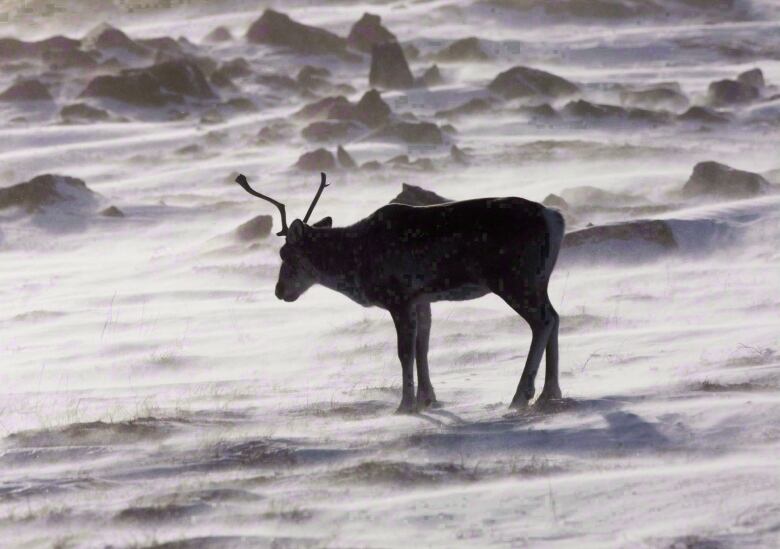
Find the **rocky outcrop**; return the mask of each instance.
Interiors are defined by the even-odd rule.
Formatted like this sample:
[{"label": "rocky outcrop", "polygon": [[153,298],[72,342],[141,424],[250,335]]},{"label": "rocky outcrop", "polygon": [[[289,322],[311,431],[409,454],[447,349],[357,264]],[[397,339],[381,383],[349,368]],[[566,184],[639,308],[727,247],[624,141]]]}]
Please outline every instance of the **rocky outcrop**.
[{"label": "rocky outcrop", "polygon": [[86,185],[84,181],[76,178],[60,175],[46,174],[37,176],[27,182],[21,183],[5,188],[0,188],[0,209],[15,207],[21,208],[30,213],[40,212],[44,207],[65,203],[80,206],[92,204],[96,201],[96,195]]},{"label": "rocky outcrop", "polygon": [[708,90],[708,100],[711,105],[716,107],[728,105],[749,103],[759,98],[760,92],[758,88],[750,84],[735,80],[724,79],[710,84]]},{"label": "rocky outcrop", "polygon": [[457,118],[462,116],[480,113],[489,111],[491,107],[491,103],[489,100],[481,98],[474,98],[460,105],[449,109],[438,111],[434,114],[438,118]]},{"label": "rocky outcrop", "polygon": [[32,80],[22,80],[15,83],[5,90],[0,96],[0,101],[14,102],[27,101],[49,101],[53,99],[47,87],[38,80],[30,79]]},{"label": "rocky outcrop", "polygon": [[25,41],[13,38],[0,38],[0,59],[7,60],[12,60],[39,57],[47,53],[70,51],[78,50],[81,46],[81,41],[58,35],[43,40],[30,42]]},{"label": "rocky outcrop", "polygon": [[225,42],[233,40],[232,33],[225,26],[219,26],[215,28],[204,37],[204,42],[215,43]]},{"label": "rocky outcrop", "polygon": [[479,38],[474,37],[470,37],[455,41],[438,51],[434,56],[437,61],[444,62],[481,61],[490,60],[490,56],[483,51]]},{"label": "rocky outcrop", "polygon": [[258,44],[266,44],[288,48],[299,53],[322,54],[344,54],[348,42],[343,38],[323,29],[307,25],[294,21],[287,15],[271,9],[266,9],[260,18],[251,25],[246,35],[250,42]]},{"label": "rocky outcrop", "polygon": [[723,164],[712,161],[705,161],[697,164],[682,190],[683,196],[690,198],[747,198],[762,194],[770,190],[771,184],[759,174],[735,169]]},{"label": "rocky outcrop", "polygon": [[158,107],[173,103],[182,102],[185,97],[202,100],[214,99],[217,97],[200,68],[190,60],[181,59],[157,64],[147,68],[123,70],[119,75],[105,75],[94,77],[82,93],[80,97],[98,97],[114,99],[129,104],[147,107]]},{"label": "rocky outcrop", "polygon": [[308,152],[301,155],[295,165],[296,168],[306,171],[327,171],[332,170],[335,166],[335,159],[333,154],[325,149],[321,148],[314,151]]},{"label": "rocky outcrop", "polygon": [[100,212],[100,216],[101,215],[105,217],[120,218],[124,218],[125,214],[120,209],[115,206],[111,205]]},{"label": "rocky outcrop", "polygon": [[78,103],[64,106],[59,113],[63,121],[70,124],[77,123],[86,123],[105,120],[109,119],[109,113],[104,110],[90,106],[84,103]]},{"label": "rocky outcrop", "polygon": [[374,44],[371,50],[371,64],[369,76],[369,82],[372,87],[378,87],[388,89],[405,89],[414,86],[414,79],[410,70],[402,49],[397,41]]},{"label": "rocky outcrop", "polygon": [[234,232],[236,238],[241,241],[251,241],[260,239],[269,236],[271,232],[273,224],[273,219],[271,215],[258,215],[236,228]]},{"label": "rocky outcrop", "polygon": [[422,144],[439,145],[444,143],[443,135],[440,128],[435,124],[428,122],[390,122],[372,134],[371,137],[377,139],[385,139],[395,141],[400,141],[407,144]]},{"label": "rocky outcrop", "polygon": [[394,34],[382,25],[380,16],[368,13],[364,13],[362,17],[353,25],[347,38],[347,44],[354,49],[367,53],[371,52],[373,45],[387,42],[396,42],[397,40]]},{"label": "rocky outcrop", "polygon": [[678,249],[678,244],[671,229],[667,223],[661,220],[637,220],[590,227],[567,233],[564,238],[562,247],[565,251],[588,245],[618,244],[622,243],[628,246],[636,246],[644,244],[649,244],[662,250],[669,251]]},{"label": "rocky outcrop", "polygon": [[624,90],[620,92],[620,101],[626,106],[647,109],[665,108],[668,109],[680,110],[689,106],[689,99],[675,86],[662,86],[636,90]]},{"label": "rocky outcrop", "polygon": [[692,122],[716,124],[726,123],[730,121],[730,117],[728,113],[723,112],[700,106],[693,106],[676,118],[679,120],[685,122]]},{"label": "rocky outcrop", "polygon": [[592,103],[581,99],[567,103],[560,113],[570,117],[594,120],[603,120],[636,122],[652,124],[661,124],[669,122],[672,119],[668,113],[636,108],[628,108],[612,105]]},{"label": "rocky outcrop", "polygon": [[352,156],[340,145],[338,145],[336,157],[340,166],[345,169],[353,169],[357,167],[356,163]]},{"label": "rocky outcrop", "polygon": [[579,90],[577,85],[563,78],[544,71],[523,66],[516,66],[496,76],[494,80],[487,86],[490,91],[507,99],[522,97],[547,98],[558,98],[576,94]]},{"label": "rocky outcrop", "polygon": [[361,132],[362,127],[349,120],[327,120],[323,121],[316,121],[311,123],[302,130],[301,134],[306,140],[317,142],[325,142],[344,141]]},{"label": "rocky outcrop", "polygon": [[96,49],[106,53],[116,54],[121,53],[129,54],[135,56],[148,56],[152,54],[150,49],[132,40],[129,36],[119,29],[105,23],[99,25],[87,34],[82,41],[83,45],[88,49]]},{"label": "rocky outcrop", "polygon": [[404,204],[414,206],[425,206],[452,202],[452,200],[441,196],[434,192],[424,189],[420,187],[403,183],[401,192],[389,202],[391,203]]},{"label": "rocky outcrop", "polygon": [[759,90],[763,89],[765,86],[765,79],[762,70],[758,68],[754,68],[738,75],[737,81],[745,85],[752,86]]},{"label": "rocky outcrop", "polygon": [[337,119],[345,119],[358,121],[370,128],[375,128],[385,123],[389,118],[392,112],[389,106],[384,101],[378,91],[374,90],[370,90],[361,97],[357,104],[353,105],[348,102],[338,102],[331,107],[328,112],[328,118]]},{"label": "rocky outcrop", "polygon": [[435,64],[430,67],[423,73],[419,79],[419,84],[426,87],[435,86],[443,83],[443,78],[439,69],[438,65]]}]

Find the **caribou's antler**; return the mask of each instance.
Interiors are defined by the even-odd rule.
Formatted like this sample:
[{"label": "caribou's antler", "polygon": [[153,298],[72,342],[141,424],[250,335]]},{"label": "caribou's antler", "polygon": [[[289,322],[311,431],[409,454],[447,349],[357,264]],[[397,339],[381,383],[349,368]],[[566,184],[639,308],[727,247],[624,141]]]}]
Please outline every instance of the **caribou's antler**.
[{"label": "caribou's antler", "polygon": [[[245,176],[243,174],[239,174],[235,180],[245,191],[252,195],[265,200],[275,205],[279,209],[281,216],[282,230],[276,234],[279,236],[284,236],[288,233],[288,228],[286,220],[286,216],[285,205],[267,196],[257,192],[250,187]],[[324,173],[323,175],[323,181],[324,179]]]},{"label": "caribou's antler", "polygon": [[325,187],[327,187],[326,180],[326,174],[323,172],[321,172],[321,182],[317,192],[303,220],[304,223],[307,223],[313,210],[319,199]]}]

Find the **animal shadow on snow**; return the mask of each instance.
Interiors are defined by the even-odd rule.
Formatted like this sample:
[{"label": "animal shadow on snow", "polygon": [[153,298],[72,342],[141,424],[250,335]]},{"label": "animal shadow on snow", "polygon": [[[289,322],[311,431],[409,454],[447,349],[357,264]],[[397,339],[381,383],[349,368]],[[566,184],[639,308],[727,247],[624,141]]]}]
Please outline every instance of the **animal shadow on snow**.
[{"label": "animal shadow on snow", "polygon": [[[562,399],[558,401],[536,405],[522,412],[506,415],[500,419],[477,421],[467,421],[447,410],[434,410],[421,414],[422,418],[438,425],[439,431],[413,434],[405,441],[411,446],[434,450],[462,452],[467,451],[481,452],[521,450],[526,451],[551,451],[576,455],[585,452],[612,453],[627,453],[661,451],[670,449],[671,441],[659,431],[657,425],[644,419],[638,415],[621,409],[624,399],[605,399],[583,400]],[[582,427],[573,426],[568,421],[566,426],[545,425],[542,421],[555,415],[574,412],[584,419]],[[600,415],[604,424],[595,427],[591,416]]]}]

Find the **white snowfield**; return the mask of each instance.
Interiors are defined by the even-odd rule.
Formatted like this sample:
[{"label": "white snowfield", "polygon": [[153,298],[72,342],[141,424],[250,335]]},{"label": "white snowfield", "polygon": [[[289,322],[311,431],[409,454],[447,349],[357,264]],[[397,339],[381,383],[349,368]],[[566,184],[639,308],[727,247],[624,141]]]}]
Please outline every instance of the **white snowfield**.
[{"label": "white snowfield", "polygon": [[[289,220],[304,215],[320,176],[290,168],[302,153],[324,146],[302,139],[299,126],[283,140],[258,146],[257,131],[317,99],[265,89],[250,78],[238,90],[260,108],[207,124],[196,114],[177,121],[104,102],[114,119],[79,125],[60,124],[58,108],[74,101],[80,86],[59,84],[56,70],[43,78],[54,89],[50,106],[0,102],[0,189],[49,172],[82,179],[96,194],[30,212],[0,208],[0,547],[592,547],[718,549],[780,546],[780,193],[735,199],[684,200],[679,193],[697,162],[712,160],[780,182],[780,119],[776,97],[780,84],[780,14],[773,0],[719,2],[737,11],[696,12],[702,1],[653,2],[671,8],[671,17],[579,17],[576,0],[548,2],[572,10],[490,11],[511,1],[277,3],[292,19],[345,35],[365,11],[382,15],[382,24],[421,52],[409,65],[417,76],[433,63],[432,54],[456,39],[477,36],[490,59],[439,63],[444,84],[381,94],[393,111],[456,127],[442,145],[424,147],[364,139],[342,143],[360,164],[404,154],[434,160],[432,171],[382,165],[380,170],[332,170],[313,219],[331,215],[336,226],[351,224],[391,200],[406,181],[453,199],[514,195],[536,200],[582,185],[632,197],[643,210],[602,203],[577,204],[567,230],[641,219],[665,220],[677,247],[639,240],[592,241],[563,250],[549,289],[560,318],[561,403],[511,414],[508,409],[531,341],[528,326],[497,297],[434,305],[430,352],[431,378],[442,407],[411,415],[394,415],[401,394],[393,321],[384,310],[363,308],[325,288],[314,287],[293,304],[275,299],[280,225],[275,208],[248,195],[231,180],[240,171],[256,189],[286,203]],[[539,121],[511,101],[448,121],[432,114],[489,94],[485,87],[497,74],[517,64],[540,68],[580,84],[582,99],[618,105],[614,87],[676,82],[692,105],[705,105],[708,84],[760,66],[769,90],[757,103],[724,107],[733,117],[724,124]],[[368,58],[355,62],[246,43],[244,34],[263,8],[236,1],[217,9],[196,2],[181,8],[100,16],[133,38],[185,36],[215,60],[244,56],[256,72],[294,75],[306,63],[330,68],[332,81],[352,85],[354,103],[368,90]],[[99,21],[56,14],[34,27],[21,18],[0,26],[0,35],[39,40],[58,33],[79,39]],[[249,244],[235,239],[234,229],[258,214],[274,215],[273,234]],[[216,25],[225,25],[236,39],[219,45],[201,42]],[[1,69],[0,92],[10,86],[24,69]],[[451,143],[469,154],[465,166],[450,161]],[[99,216],[111,204],[126,217]]]}]

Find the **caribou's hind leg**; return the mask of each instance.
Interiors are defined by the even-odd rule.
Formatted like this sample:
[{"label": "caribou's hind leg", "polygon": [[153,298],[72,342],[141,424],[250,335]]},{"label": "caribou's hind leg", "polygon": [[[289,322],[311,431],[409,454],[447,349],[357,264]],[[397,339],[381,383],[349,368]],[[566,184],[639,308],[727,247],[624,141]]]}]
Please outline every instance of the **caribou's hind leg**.
[{"label": "caribou's hind leg", "polygon": [[416,410],[414,388],[414,375],[415,349],[417,325],[417,309],[412,305],[399,307],[390,311],[394,321],[397,333],[398,356],[402,366],[402,399],[396,413],[411,413]]},{"label": "caribou's hind leg", "polygon": [[417,377],[418,384],[416,401],[418,409],[423,409],[428,407],[437,405],[436,396],[429,375],[428,354],[431,325],[431,307],[429,303],[417,305],[416,359]]},{"label": "caribou's hind leg", "polygon": [[549,336],[545,352],[546,364],[545,379],[543,388],[538,400],[542,402],[562,398],[562,393],[559,385],[558,374],[558,334],[560,321],[557,313],[553,310],[554,325]]},{"label": "caribou's hind leg", "polygon": [[546,380],[544,388],[548,391],[545,397],[551,397],[555,389],[559,392],[557,378],[557,330],[559,321],[557,313],[549,302],[546,291],[540,295],[528,295],[527,291],[520,290],[516,291],[503,290],[496,292],[503,299],[522,317],[527,321],[532,331],[532,340],[523,371],[515,394],[510,405],[511,408],[524,408],[534,396],[535,390],[535,379],[545,348],[553,335],[555,335],[554,352],[548,355],[547,372],[548,378],[554,368],[554,386],[551,380]]}]

